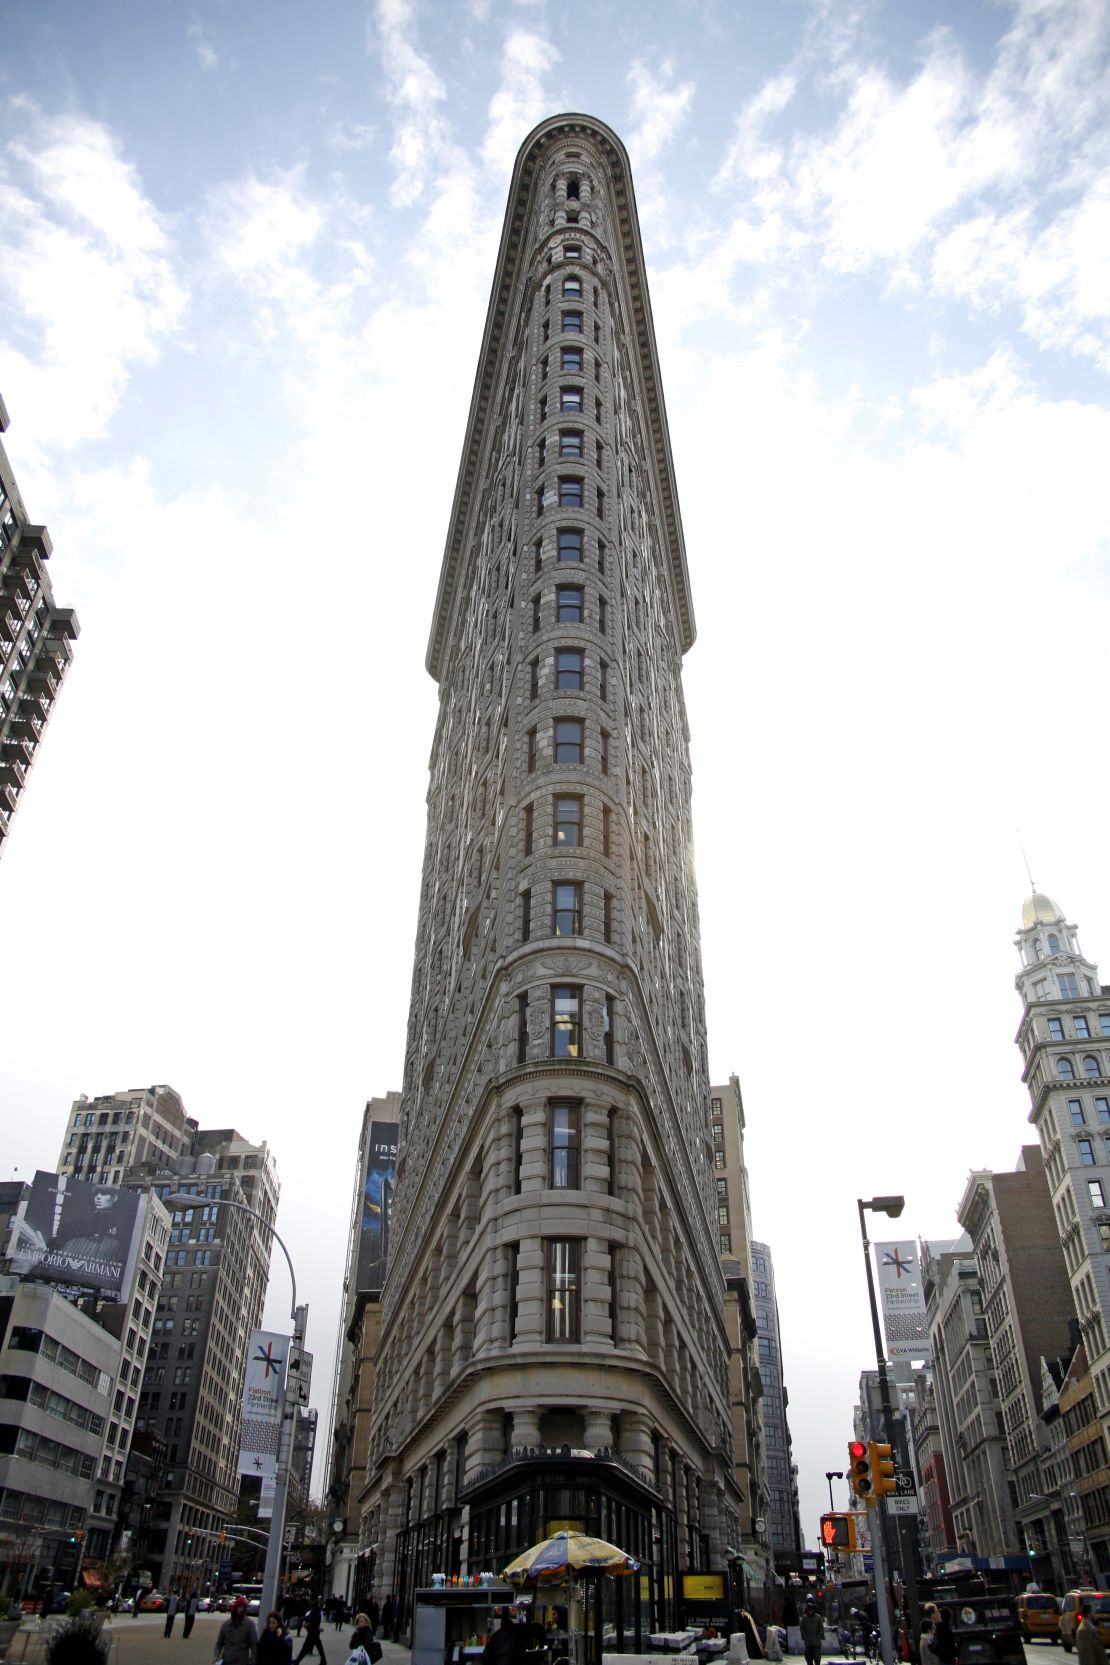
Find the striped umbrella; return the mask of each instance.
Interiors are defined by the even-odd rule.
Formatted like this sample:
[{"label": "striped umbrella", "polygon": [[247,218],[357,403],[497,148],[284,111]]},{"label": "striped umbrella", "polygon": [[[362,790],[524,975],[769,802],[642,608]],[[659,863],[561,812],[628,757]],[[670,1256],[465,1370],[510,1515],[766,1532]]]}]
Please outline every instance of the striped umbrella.
[{"label": "striped umbrella", "polygon": [[591,1572],[625,1576],[637,1572],[639,1563],[617,1547],[596,1537],[574,1531],[561,1531],[524,1552],[505,1568],[503,1575],[508,1582],[519,1585],[544,1585],[554,1583],[576,1572]]}]

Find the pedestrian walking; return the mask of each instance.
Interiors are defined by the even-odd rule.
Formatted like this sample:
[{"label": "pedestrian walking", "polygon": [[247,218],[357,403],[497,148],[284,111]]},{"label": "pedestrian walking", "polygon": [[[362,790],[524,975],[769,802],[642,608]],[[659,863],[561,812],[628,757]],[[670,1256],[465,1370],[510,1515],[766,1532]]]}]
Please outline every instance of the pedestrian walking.
[{"label": "pedestrian walking", "polygon": [[253,1621],[247,1616],[247,1600],[240,1596],[233,1603],[229,1617],[221,1624],[217,1635],[212,1661],[227,1665],[256,1665],[258,1652],[258,1634]]},{"label": "pedestrian walking", "polygon": [[957,1654],[955,1637],[951,1622],[950,1608],[942,1607],[935,1616],[933,1630],[933,1652],[939,1665],[955,1665]]},{"label": "pedestrian walking", "polygon": [[183,1638],[188,1639],[192,1631],[199,1607],[199,1598],[195,1591],[189,1594],[185,1603],[183,1629]]},{"label": "pedestrian walking", "polygon": [[1092,1608],[1089,1602],[1081,1605],[1081,1621],[1075,1633],[1075,1644],[1079,1665],[1107,1665],[1107,1656],[1098,1627],[1092,1620]]},{"label": "pedestrian walking", "polygon": [[505,1609],[502,1614],[500,1626],[485,1645],[482,1655],[482,1665],[522,1665],[524,1654],[524,1638],[522,1628],[514,1623],[510,1609]]},{"label": "pedestrian walking", "polygon": [[372,1634],[376,1634],[377,1628],[380,1621],[380,1610],[378,1604],[374,1598],[371,1598],[366,1608],[366,1612],[370,1623]]},{"label": "pedestrian walking", "polygon": [[299,1665],[308,1653],[316,1652],[322,1665],[326,1665],[326,1658],[321,1639],[321,1632],[323,1621],[323,1614],[317,1598],[313,1598],[310,1606],[304,1617],[305,1639],[293,1665]]},{"label": "pedestrian walking", "polygon": [[280,1614],[272,1611],[267,1618],[265,1626],[258,1638],[257,1665],[291,1665],[292,1657],[292,1637]]},{"label": "pedestrian walking", "polygon": [[132,1617],[137,1618],[140,1611],[142,1597],[144,1593],[144,1588],[140,1585],[136,1590],[133,1600],[132,1609]]},{"label": "pedestrian walking", "polygon": [[172,1635],[174,1623],[179,1606],[179,1597],[175,1591],[170,1593],[167,1603],[164,1632],[164,1636],[168,1638]]},{"label": "pedestrian walking", "polygon": [[391,1592],[385,1599],[381,1612],[382,1635],[384,1640],[391,1635],[393,1619],[394,1598]]},{"label": "pedestrian walking", "polygon": [[800,1629],[806,1665],[820,1665],[824,1636],[824,1619],[818,1611],[813,1597],[807,1597],[800,1623]]}]

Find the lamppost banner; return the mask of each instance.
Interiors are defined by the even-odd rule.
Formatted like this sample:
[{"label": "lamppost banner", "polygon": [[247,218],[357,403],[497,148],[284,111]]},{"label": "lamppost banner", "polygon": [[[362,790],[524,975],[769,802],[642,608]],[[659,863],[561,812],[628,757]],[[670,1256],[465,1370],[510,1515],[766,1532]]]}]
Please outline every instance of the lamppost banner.
[{"label": "lamppost banner", "polygon": [[252,1332],[246,1367],[243,1394],[238,1474],[255,1475],[272,1482],[276,1476],[284,1401],[284,1387],[291,1339],[287,1336],[263,1330]]},{"label": "lamppost banner", "polygon": [[928,1333],[925,1296],[921,1280],[917,1245],[911,1241],[874,1243],[879,1294],[887,1357],[891,1359],[930,1360],[931,1354]]}]

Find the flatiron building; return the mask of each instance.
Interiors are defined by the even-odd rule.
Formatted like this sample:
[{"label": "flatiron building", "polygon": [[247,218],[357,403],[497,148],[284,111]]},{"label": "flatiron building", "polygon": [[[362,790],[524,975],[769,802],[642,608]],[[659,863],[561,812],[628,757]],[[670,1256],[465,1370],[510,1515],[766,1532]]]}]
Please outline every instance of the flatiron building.
[{"label": "flatiron building", "polygon": [[673,1620],[681,1573],[722,1568],[739,1541],[740,1499],[735,1481],[691,819],[691,781],[681,668],[695,622],[629,158],[616,134],[593,118],[566,114],[543,122],[527,139],[515,164],[434,610],[426,667],[440,688],[399,1127],[399,1155],[360,1534],[376,1593],[411,1597],[436,1574],[490,1572],[561,1524],[599,1532],[642,1561],[642,1579],[611,1582],[612,1617],[627,1647]]}]

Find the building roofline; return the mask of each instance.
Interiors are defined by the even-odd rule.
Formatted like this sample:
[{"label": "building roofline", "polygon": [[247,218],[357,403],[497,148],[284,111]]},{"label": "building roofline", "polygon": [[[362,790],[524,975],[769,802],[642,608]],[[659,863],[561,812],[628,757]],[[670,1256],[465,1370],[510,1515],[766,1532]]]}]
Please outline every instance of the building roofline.
[{"label": "building roofline", "polygon": [[542,121],[524,140],[516,159],[473,391],[426,655],[426,670],[439,682],[453,609],[458,592],[465,547],[481,479],[481,466],[496,389],[495,375],[512,323],[509,307],[522,257],[528,256],[524,244],[535,178],[548,146],[556,139],[580,134],[598,144],[606,155],[614,181],[612,212],[621,248],[632,311],[631,332],[637,350],[669,554],[682,654],[692,646],[696,634],[681,518],[638,218],[627,151],[615,132],[595,117],[565,112]]}]

